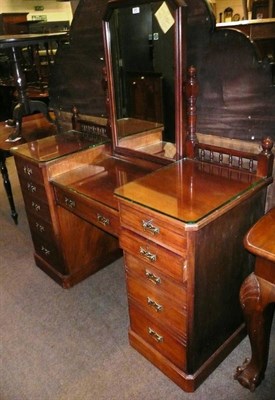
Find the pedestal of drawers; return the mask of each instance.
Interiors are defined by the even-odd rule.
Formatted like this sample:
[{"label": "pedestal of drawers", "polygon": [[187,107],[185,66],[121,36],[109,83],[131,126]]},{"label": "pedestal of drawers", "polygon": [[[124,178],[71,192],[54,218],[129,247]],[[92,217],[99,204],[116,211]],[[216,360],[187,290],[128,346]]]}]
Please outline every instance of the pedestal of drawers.
[{"label": "pedestal of drawers", "polygon": [[[35,251],[34,256],[37,266],[45,272],[65,289],[70,287],[122,256],[118,241],[118,211],[106,208],[112,223],[104,227],[104,206],[99,204],[99,208],[96,207],[96,203],[91,200],[87,203],[81,196],[76,199],[71,194],[67,195],[66,191],[57,190],[56,199],[54,189],[50,181],[52,175],[71,169],[71,162],[76,164],[88,157],[85,151],[78,154],[69,155],[67,159],[58,159],[52,162],[36,162],[15,154],[15,159],[34,247]],[[93,150],[94,158],[98,155],[97,150]],[[77,212],[73,212],[75,208]],[[95,213],[95,217],[91,218]]]},{"label": "pedestal of drawers", "polygon": [[120,237],[120,244],[123,250],[127,285],[130,323],[129,338],[131,345],[168,376],[184,390],[190,392],[194,391],[240,341],[246,335],[238,297],[238,290],[249,269],[248,255],[242,247],[243,236],[250,224],[247,214],[254,220],[261,211],[265,193],[259,193],[228,211],[216,214],[200,225],[185,224],[176,219],[152,210],[123,198],[119,196],[121,230]]}]

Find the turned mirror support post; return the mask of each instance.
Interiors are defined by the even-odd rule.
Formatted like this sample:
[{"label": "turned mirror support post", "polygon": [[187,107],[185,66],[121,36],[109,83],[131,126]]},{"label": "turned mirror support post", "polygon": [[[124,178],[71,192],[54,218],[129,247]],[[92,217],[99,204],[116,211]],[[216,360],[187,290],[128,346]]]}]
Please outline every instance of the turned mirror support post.
[{"label": "turned mirror support post", "polygon": [[187,110],[187,127],[188,133],[187,137],[186,150],[187,156],[191,158],[195,158],[195,148],[198,141],[196,133],[196,123],[197,119],[196,110],[196,103],[199,91],[196,73],[196,67],[192,66],[188,68],[188,74],[186,88]]},{"label": "turned mirror support post", "polygon": [[107,72],[107,71],[106,67],[103,67],[102,72],[103,77],[102,78],[102,87],[104,91],[105,95],[105,106],[106,110],[107,118],[106,130],[108,137],[112,139],[111,119],[110,116],[110,99],[108,87]]}]

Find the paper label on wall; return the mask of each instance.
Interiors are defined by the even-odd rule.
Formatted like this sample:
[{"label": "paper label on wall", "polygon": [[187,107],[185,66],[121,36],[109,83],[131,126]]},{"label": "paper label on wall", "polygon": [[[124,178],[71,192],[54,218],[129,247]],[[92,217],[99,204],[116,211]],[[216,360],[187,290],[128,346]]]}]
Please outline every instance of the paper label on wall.
[{"label": "paper label on wall", "polygon": [[165,1],[163,3],[157,11],[156,10],[155,16],[164,34],[168,32],[169,29],[173,26],[175,22],[174,18],[169,9]]}]

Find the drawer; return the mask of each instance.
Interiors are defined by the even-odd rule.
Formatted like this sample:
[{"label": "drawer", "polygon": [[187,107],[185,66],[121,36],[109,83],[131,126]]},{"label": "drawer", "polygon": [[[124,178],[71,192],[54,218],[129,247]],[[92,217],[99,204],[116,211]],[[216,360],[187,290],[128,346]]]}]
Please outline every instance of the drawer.
[{"label": "drawer", "polygon": [[21,177],[29,178],[33,181],[42,183],[44,181],[43,176],[42,170],[41,168],[25,159],[15,157],[15,159],[18,175]]},{"label": "drawer", "polygon": [[30,214],[29,213],[28,217],[31,233],[34,241],[38,236],[43,240],[49,240],[53,241],[55,240],[55,236],[52,228],[52,224],[34,215]]},{"label": "drawer", "polygon": [[182,283],[186,280],[186,266],[184,258],[175,253],[172,252],[157,244],[131,232],[122,228],[119,240],[121,246],[123,250],[131,254],[136,257],[140,260],[146,262],[150,266],[152,266],[161,271],[165,274],[173,278]]},{"label": "drawer", "polygon": [[119,234],[119,220],[118,211],[104,205],[90,198],[88,198],[76,193],[73,193],[64,189],[54,186],[55,192],[55,197],[58,204],[63,207],[82,218],[91,223],[95,225],[113,235],[118,236]]},{"label": "drawer", "polygon": [[170,297],[160,290],[147,284],[147,285],[142,284],[137,278],[127,273],[127,285],[128,295],[130,299],[138,303],[141,308],[152,318],[164,327],[169,328],[170,331],[177,331],[177,334],[184,339],[186,336],[186,304],[184,300],[180,306],[172,297]]},{"label": "drawer", "polygon": [[145,341],[149,344],[156,350],[169,360],[180,369],[185,370],[186,368],[186,348],[184,344],[176,339],[162,327],[153,320],[152,320],[145,315],[140,308],[130,301],[129,304],[130,328]]},{"label": "drawer", "polygon": [[[185,282],[182,284],[172,280],[172,279],[157,269],[153,265],[148,265],[148,263],[144,262],[128,253],[124,253],[124,257],[125,269],[139,278],[145,284],[149,285],[157,290],[164,291],[169,294],[172,294],[176,302],[177,301],[186,303],[186,293]],[[187,273],[183,275],[183,278],[187,279]],[[185,269],[185,263],[184,266]]]},{"label": "drawer", "polygon": [[44,185],[42,185],[30,179],[21,178],[20,181],[21,189],[23,194],[29,195],[32,197],[33,197],[44,200],[44,202],[47,202],[47,197]]},{"label": "drawer", "polygon": [[31,214],[50,222],[51,221],[50,212],[48,205],[48,204],[25,193],[23,193],[24,200],[27,213],[31,213]]},{"label": "drawer", "polygon": [[55,243],[51,241],[46,241],[40,238],[41,237],[35,237],[37,238],[33,238],[34,247],[37,254],[42,258],[55,269],[62,273],[65,273],[64,263],[63,262],[57,247]]},{"label": "drawer", "polygon": [[130,206],[120,201],[120,221],[122,226],[134,232],[139,234],[148,239],[150,239],[159,244],[183,256],[186,256],[187,241],[187,237],[183,227],[178,221],[172,219],[158,214],[144,208],[136,206]]}]

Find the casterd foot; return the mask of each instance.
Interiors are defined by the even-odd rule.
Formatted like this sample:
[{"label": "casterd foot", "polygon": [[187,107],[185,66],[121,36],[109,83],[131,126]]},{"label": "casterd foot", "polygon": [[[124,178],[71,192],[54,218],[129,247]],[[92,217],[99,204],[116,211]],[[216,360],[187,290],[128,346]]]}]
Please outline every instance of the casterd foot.
[{"label": "casterd foot", "polygon": [[256,388],[261,382],[264,378],[264,375],[260,374],[258,370],[249,359],[245,359],[245,360],[242,366],[237,367],[235,375],[234,374],[234,379],[239,381],[239,382],[243,387],[247,388],[252,392],[254,392]]}]

